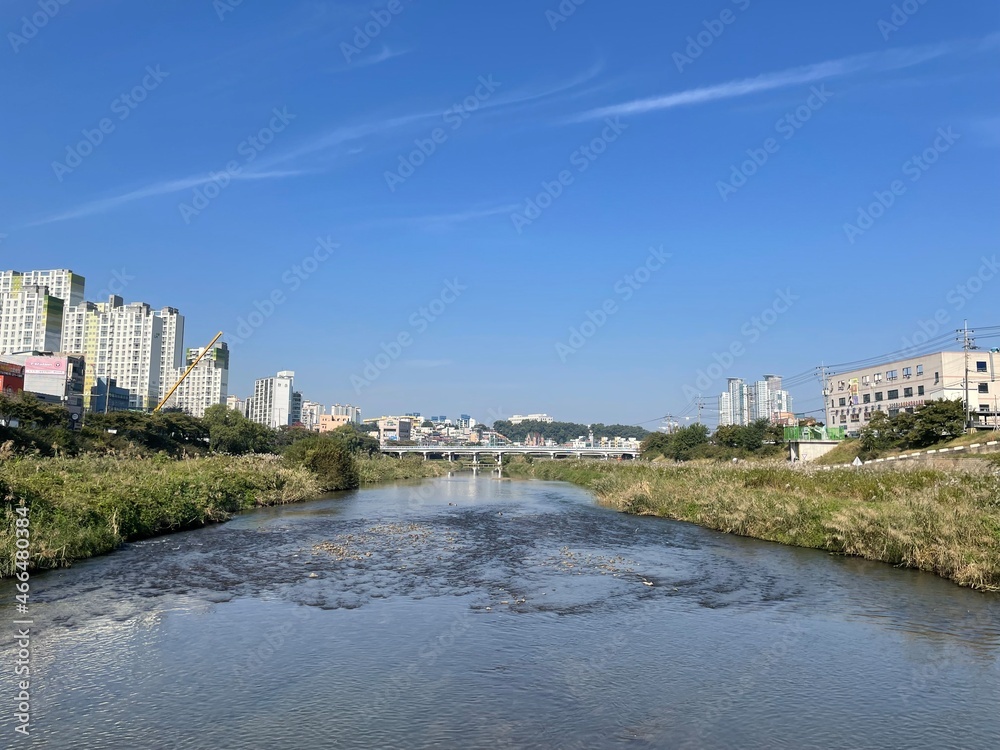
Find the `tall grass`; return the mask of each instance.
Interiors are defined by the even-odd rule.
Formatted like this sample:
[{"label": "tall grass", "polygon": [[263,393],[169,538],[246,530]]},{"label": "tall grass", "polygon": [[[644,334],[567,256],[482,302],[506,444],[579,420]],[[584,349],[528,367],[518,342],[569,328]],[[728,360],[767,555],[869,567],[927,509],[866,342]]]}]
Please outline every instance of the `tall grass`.
[{"label": "tall grass", "polygon": [[548,461],[531,464],[512,463],[507,469],[509,475],[569,481],[592,489],[603,502],[627,513],[653,515],[691,522],[713,529],[797,546],[817,548],[937,573],[968,587],[1000,591],[1000,471],[994,462],[977,462],[949,471],[904,466],[822,471],[789,467],[782,463],[748,465],[690,464],[667,466]]},{"label": "tall grass", "polygon": [[30,563],[36,569],[58,567],[115,549],[123,542],[226,520],[234,513],[258,506],[294,502],[321,494],[318,481],[307,469],[288,466],[275,456],[210,457],[181,460],[162,458],[143,459],[87,456],[72,458],[10,458],[0,461],[0,508],[4,522],[0,531],[0,576],[12,575],[15,557],[15,509],[23,499],[30,508]]},{"label": "tall grass", "polygon": [[372,456],[355,455],[355,462],[360,480],[362,485],[391,481],[430,477],[444,476],[448,471],[458,469],[457,465],[441,461],[424,461],[421,457],[411,456],[404,458],[394,458],[379,453]]}]

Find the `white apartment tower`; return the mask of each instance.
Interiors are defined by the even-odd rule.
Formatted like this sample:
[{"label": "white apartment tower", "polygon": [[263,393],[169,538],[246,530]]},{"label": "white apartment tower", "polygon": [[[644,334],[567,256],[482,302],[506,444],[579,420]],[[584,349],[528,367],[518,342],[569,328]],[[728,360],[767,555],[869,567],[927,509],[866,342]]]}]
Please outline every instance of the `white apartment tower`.
[{"label": "white apartment tower", "polygon": [[325,408],[323,404],[307,400],[303,400],[301,408],[301,422],[304,428],[311,430],[319,430],[320,417],[324,414]]},{"label": "white apartment tower", "polygon": [[[166,307],[154,313],[162,320],[162,337],[161,370],[164,374],[160,382],[159,398],[162,399],[179,377],[171,377],[176,370],[186,368],[183,345],[184,335],[184,317],[176,308]],[[228,351],[226,366],[228,375]]]},{"label": "white apartment tower", "polygon": [[26,286],[46,286],[50,295],[64,301],[66,307],[82,304],[84,300],[85,278],[66,269],[40,270],[24,272],[12,271],[0,271],[0,294],[11,293],[16,293]]},{"label": "white apartment tower", "polygon": [[257,380],[255,384],[253,396],[247,400],[247,417],[253,421],[275,429],[291,424],[293,413],[294,371],[280,371],[276,376]]},{"label": "white apartment tower", "polygon": [[[203,417],[206,409],[214,405],[227,403],[229,378],[229,353],[228,346],[224,341],[207,353],[179,386],[166,405],[167,408],[178,408],[186,413],[196,417]],[[193,362],[205,351],[204,347],[187,349],[186,362],[181,367],[170,371],[171,385],[179,379]]]},{"label": "white apartment tower", "polygon": [[98,379],[108,377],[116,379],[119,386],[130,391],[130,409],[151,409],[157,405],[164,394],[177,381],[176,370],[184,364],[180,355],[183,341],[184,319],[175,308],[153,309],[146,303],[131,303],[126,305],[120,296],[111,296],[107,302],[97,304],[88,302],[69,308],[65,317],[62,340],[62,351],[84,354],[86,362],[85,394],[87,398]]},{"label": "white apartment tower", "polygon": [[0,355],[26,351],[54,352],[59,350],[64,318],[64,301],[50,293],[49,287],[41,285],[12,285],[11,291],[0,291]]}]

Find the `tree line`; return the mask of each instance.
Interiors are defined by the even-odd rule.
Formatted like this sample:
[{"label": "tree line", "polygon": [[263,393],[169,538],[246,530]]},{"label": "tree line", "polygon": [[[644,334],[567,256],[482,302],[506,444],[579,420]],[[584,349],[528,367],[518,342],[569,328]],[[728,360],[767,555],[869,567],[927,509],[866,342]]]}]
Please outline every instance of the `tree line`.
[{"label": "tree line", "polygon": [[616,424],[609,425],[597,424],[590,425],[568,422],[546,422],[527,420],[514,424],[507,420],[498,420],[493,423],[493,429],[513,442],[525,442],[529,435],[538,435],[544,440],[552,440],[560,444],[567,443],[582,436],[586,438],[592,430],[597,441],[602,437],[612,438],[616,437],[642,439],[651,433],[641,427]]},{"label": "tree line", "polygon": [[159,456],[180,459],[209,454],[241,455],[250,454],[280,454],[292,463],[306,466],[318,476],[326,490],[344,489],[359,486],[355,457],[376,455],[379,451],[378,440],[348,424],[328,433],[320,434],[296,426],[274,430],[222,405],[209,407],[201,419],[172,409],[151,413],[132,411],[88,414],[81,428],[71,430],[68,411],[64,407],[40,401],[30,393],[12,395],[0,394],[0,456],[70,457],[84,455],[109,455],[138,459]]}]

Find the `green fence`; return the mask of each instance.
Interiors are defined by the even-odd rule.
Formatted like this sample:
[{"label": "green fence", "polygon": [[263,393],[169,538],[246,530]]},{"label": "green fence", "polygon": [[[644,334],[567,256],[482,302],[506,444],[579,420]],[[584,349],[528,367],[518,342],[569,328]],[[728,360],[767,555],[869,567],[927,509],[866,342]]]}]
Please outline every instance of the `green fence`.
[{"label": "green fence", "polygon": [[785,442],[800,442],[804,441],[833,440],[839,441],[845,439],[845,428],[841,427],[784,427],[784,436]]}]

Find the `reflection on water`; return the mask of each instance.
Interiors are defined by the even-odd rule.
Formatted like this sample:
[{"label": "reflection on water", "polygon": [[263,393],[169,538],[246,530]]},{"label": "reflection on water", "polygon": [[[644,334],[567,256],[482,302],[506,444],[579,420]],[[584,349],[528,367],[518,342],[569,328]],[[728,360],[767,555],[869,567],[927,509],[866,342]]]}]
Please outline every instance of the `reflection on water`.
[{"label": "reflection on water", "polygon": [[[33,578],[36,733],[24,747],[78,748],[457,747],[467,748],[858,747],[994,748],[1000,745],[996,702],[1000,680],[1000,598],[965,590],[927,574],[709,532],[687,524],[625,516],[598,507],[578,488],[553,483],[512,482],[483,471],[429,482],[359,491],[331,499],[248,514],[222,526],[136,543],[113,555]],[[3,607],[13,600],[10,582],[3,582]]]}]

